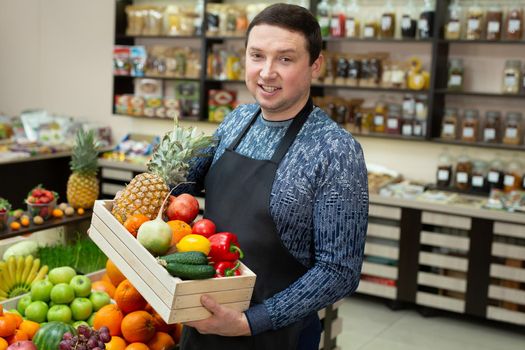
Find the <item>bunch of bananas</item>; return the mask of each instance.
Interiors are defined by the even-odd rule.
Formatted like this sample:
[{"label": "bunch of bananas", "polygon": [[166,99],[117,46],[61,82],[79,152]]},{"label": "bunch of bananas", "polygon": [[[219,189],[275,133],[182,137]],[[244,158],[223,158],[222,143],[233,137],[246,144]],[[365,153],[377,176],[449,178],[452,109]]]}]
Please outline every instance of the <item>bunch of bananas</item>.
[{"label": "bunch of bananas", "polygon": [[11,256],[5,261],[0,261],[0,301],[30,292],[32,282],[44,279],[48,271],[48,265],[40,266],[40,259],[36,259],[31,255],[26,256]]}]

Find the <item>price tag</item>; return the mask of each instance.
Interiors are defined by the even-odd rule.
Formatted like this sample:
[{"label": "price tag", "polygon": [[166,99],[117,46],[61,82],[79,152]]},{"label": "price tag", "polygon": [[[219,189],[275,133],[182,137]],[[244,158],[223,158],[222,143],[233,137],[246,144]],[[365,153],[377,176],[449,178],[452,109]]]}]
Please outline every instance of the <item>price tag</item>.
[{"label": "price tag", "polygon": [[393,118],[389,118],[388,120],[387,118],[387,125],[388,129],[398,129],[398,124],[399,126],[398,119]]},{"label": "price tag", "polygon": [[447,31],[451,33],[458,33],[460,30],[460,23],[457,21],[452,21],[448,23],[447,27]]},{"label": "price tag", "polygon": [[408,16],[403,16],[401,25],[403,29],[410,29],[412,24],[411,22],[411,18]]},{"label": "price tag", "polygon": [[484,141],[490,141],[495,139],[496,137],[496,130],[492,128],[488,128],[484,129]]},{"label": "price tag", "polygon": [[463,138],[472,138],[474,135],[474,128],[470,127],[466,127],[464,128],[463,129]]},{"label": "price tag", "polygon": [[419,125],[415,125],[413,131],[414,136],[421,136],[422,134],[422,127]]},{"label": "price tag", "polygon": [[512,19],[508,21],[508,31],[509,33],[513,33],[518,32],[521,26],[521,21],[518,19]]},{"label": "price tag", "polygon": [[512,139],[514,139],[518,137],[518,132],[517,128],[509,127],[508,127],[505,132],[505,138]]},{"label": "price tag", "polygon": [[477,175],[472,177],[472,186],[477,187],[483,187],[484,185],[484,177],[482,176]]},{"label": "price tag", "polygon": [[479,19],[469,19],[468,22],[468,29],[473,31],[478,30],[480,26],[480,22]]},{"label": "price tag", "polygon": [[364,37],[367,38],[373,38],[375,35],[375,31],[373,27],[368,26],[364,28]]},{"label": "price tag", "polygon": [[402,128],[402,134],[405,136],[411,136],[412,134],[412,125],[410,124],[404,124]]},{"label": "price tag", "polygon": [[455,136],[455,125],[453,124],[445,124],[443,128],[443,133],[446,135]]},{"label": "price tag", "polygon": [[515,75],[508,75],[506,76],[505,77],[505,86],[510,88],[514,88],[517,83],[518,83],[517,78]]},{"label": "price tag", "polygon": [[390,29],[392,25],[392,17],[388,15],[384,16],[383,15],[381,22],[381,27],[383,31],[386,31]]},{"label": "price tag", "polygon": [[462,82],[462,76],[460,75],[451,75],[450,78],[449,82],[449,86],[461,86]]},{"label": "price tag", "polygon": [[505,175],[504,180],[504,185],[508,187],[510,187],[514,186],[515,181],[515,177],[512,175]]},{"label": "price tag", "polygon": [[498,21],[490,21],[492,22],[488,22],[488,24],[487,29],[489,33],[496,33],[500,32],[500,22]]},{"label": "price tag", "polygon": [[384,123],[384,117],[380,115],[376,115],[374,118],[374,125],[379,126],[383,125]]},{"label": "price tag", "polygon": [[441,181],[447,181],[449,180],[450,172],[447,170],[439,170],[438,173],[438,180]]},{"label": "price tag", "polygon": [[488,173],[488,181],[491,183],[498,183],[499,181],[499,172],[493,171],[492,171]]},{"label": "price tag", "polygon": [[456,182],[459,183],[468,183],[468,174],[464,172],[458,172],[456,175]]},{"label": "price tag", "polygon": [[428,23],[427,19],[420,19],[418,23],[418,28],[422,31],[428,31]]}]

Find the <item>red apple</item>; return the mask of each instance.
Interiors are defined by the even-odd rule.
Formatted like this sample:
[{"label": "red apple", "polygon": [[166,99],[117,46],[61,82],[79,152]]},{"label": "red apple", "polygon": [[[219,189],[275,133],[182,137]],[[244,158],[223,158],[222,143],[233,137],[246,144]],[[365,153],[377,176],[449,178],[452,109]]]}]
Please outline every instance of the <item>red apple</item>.
[{"label": "red apple", "polygon": [[195,197],[189,194],[182,194],[176,197],[174,196],[170,196],[170,202],[168,207],[166,213],[170,221],[173,220],[181,220],[189,224],[195,219],[199,212],[199,204]]}]

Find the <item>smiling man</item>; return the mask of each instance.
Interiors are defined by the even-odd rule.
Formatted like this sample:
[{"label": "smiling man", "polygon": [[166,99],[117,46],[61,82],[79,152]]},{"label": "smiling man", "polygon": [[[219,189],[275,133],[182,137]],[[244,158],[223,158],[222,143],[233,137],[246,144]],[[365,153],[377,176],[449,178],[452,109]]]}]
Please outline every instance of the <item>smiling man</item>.
[{"label": "smiling man", "polygon": [[317,311],[355,291],[359,282],[368,217],[368,196],[367,175],[362,149],[350,134],[335,123],[319,108],[313,105],[310,95],[311,80],[318,76],[323,59],[321,52],[322,40],[318,23],[308,10],[296,5],[276,4],[267,8],[255,17],[248,28],[246,44],[246,84],[257,103],[240,106],[228,115],[215,133],[219,143],[209,150],[213,157],[196,159],[187,179],[202,185],[206,192],[205,217],[215,222],[218,231],[236,232],[245,255],[243,262],[258,275],[250,308],[242,313],[219,305],[210,296],[203,296],[201,303],[213,314],[208,319],[187,323],[181,341],[181,349],[285,349],[318,350],[321,328]]}]

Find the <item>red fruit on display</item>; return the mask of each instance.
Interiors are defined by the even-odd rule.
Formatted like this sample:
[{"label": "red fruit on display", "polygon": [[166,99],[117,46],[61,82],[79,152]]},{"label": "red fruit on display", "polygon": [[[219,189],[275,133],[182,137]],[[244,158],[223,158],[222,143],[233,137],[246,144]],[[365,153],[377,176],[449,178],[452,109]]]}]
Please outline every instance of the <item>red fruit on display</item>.
[{"label": "red fruit on display", "polygon": [[199,212],[199,204],[196,198],[189,194],[182,194],[178,196],[170,196],[170,202],[166,211],[166,215],[168,216],[169,220],[180,220],[185,222],[189,224],[196,218]]},{"label": "red fruit on display", "polygon": [[32,341],[27,340],[25,341],[18,341],[14,343],[13,343],[6,349],[9,350],[37,350],[37,348]]},{"label": "red fruit on display", "polygon": [[197,221],[193,224],[192,231],[193,234],[198,234],[208,238],[212,235],[216,233],[216,225],[211,220],[207,219],[202,219]]}]

